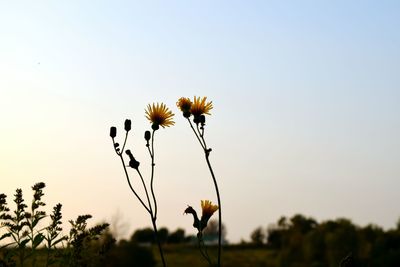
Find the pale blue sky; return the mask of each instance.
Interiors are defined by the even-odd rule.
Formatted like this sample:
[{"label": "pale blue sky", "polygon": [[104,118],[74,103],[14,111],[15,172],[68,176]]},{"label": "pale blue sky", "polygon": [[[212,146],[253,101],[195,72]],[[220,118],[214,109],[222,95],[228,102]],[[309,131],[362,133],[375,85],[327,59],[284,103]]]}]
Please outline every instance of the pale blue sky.
[{"label": "pale blue sky", "polygon": [[159,226],[182,227],[191,233],[191,218],[181,215],[187,204],[199,207],[199,201],[206,198],[216,201],[211,182],[200,148],[174,104],[180,96],[208,96],[214,103],[213,115],[208,118],[208,141],[213,150],[212,159],[221,188],[224,222],[228,228],[228,239],[235,242],[247,237],[255,227],[272,223],[280,216],[302,213],[320,220],[347,216],[358,224],[375,223],[385,227],[393,227],[400,216],[400,176],[400,18],[400,5],[398,1],[158,1],[17,1],[1,1],[0,6],[0,88],[1,140],[0,163],[1,191],[11,196],[16,187],[22,187],[26,192],[34,182],[45,181],[48,187],[46,197],[50,207],[61,201],[64,205],[64,218],[69,219],[83,213],[92,213],[96,220],[109,220],[119,210],[131,225],[130,231],[150,224],[149,218],[130,194],[117,158],[114,153],[107,133],[110,125],[122,127],[125,118],[133,119],[134,134],[129,143],[142,163],[143,171],[148,174],[147,155],[141,135],[150,126],[144,117],[144,109],[149,102],[164,101],[176,114],[176,126],[157,132],[157,154],[156,189],[160,203]]}]

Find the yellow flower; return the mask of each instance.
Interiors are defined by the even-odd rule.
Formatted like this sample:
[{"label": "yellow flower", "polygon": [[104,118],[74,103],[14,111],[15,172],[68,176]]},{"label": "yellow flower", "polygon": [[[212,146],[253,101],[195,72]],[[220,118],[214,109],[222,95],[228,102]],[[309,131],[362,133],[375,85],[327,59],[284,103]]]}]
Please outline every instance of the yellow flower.
[{"label": "yellow flower", "polygon": [[164,103],[159,104],[159,103],[155,104],[154,102],[151,106],[150,103],[147,107],[147,111],[145,109],[146,117],[153,125],[152,126],[153,130],[157,130],[161,125],[164,129],[164,127],[168,127],[172,125],[174,125],[174,121],[172,119],[174,115],[166,106]]},{"label": "yellow flower", "polygon": [[197,117],[203,114],[212,115],[208,112],[213,108],[212,104],[212,101],[206,103],[207,97],[203,97],[201,100],[200,97],[195,97],[190,109],[190,113]]},{"label": "yellow flower", "polygon": [[207,200],[201,200],[202,214],[202,221],[203,219],[207,222],[210,217],[214,214],[214,212],[218,210],[218,205],[213,205],[211,201]]},{"label": "yellow flower", "polygon": [[176,104],[179,109],[183,112],[185,112],[190,111],[191,105],[192,107],[192,102],[189,98],[181,97],[177,102]]}]

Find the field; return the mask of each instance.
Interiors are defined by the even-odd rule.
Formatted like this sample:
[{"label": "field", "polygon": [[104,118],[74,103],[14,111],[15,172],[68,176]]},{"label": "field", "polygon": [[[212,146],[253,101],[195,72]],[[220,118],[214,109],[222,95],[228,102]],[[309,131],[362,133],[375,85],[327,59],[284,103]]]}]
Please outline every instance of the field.
[{"label": "field", "polygon": [[[266,267],[275,266],[274,259],[274,253],[264,248],[237,246],[223,247],[222,262],[224,267]],[[205,267],[209,264],[204,260],[196,247],[191,247],[178,245],[176,246],[169,246],[165,247],[165,256],[168,266],[183,267]],[[211,248],[209,251],[210,256],[214,259],[216,259],[216,248]],[[161,262],[157,259],[158,264],[157,267],[162,267]],[[158,253],[154,249],[154,256],[158,257]]]}]

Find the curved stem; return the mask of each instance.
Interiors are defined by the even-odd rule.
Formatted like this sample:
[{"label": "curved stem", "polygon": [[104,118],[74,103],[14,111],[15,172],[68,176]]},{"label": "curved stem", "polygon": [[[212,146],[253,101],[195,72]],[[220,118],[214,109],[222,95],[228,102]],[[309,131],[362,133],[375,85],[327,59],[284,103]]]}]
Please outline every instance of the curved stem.
[{"label": "curved stem", "polygon": [[152,158],[151,167],[151,176],[150,185],[151,193],[153,198],[154,206],[154,220],[156,220],[157,216],[157,203],[154,191],[153,180],[154,182],[154,168],[155,164],[154,162],[155,158],[154,153],[154,137],[155,131],[153,130],[151,141],[151,160]]},{"label": "curved stem", "polygon": [[164,267],[166,267],[166,265],[163,252],[161,245],[161,243],[158,237],[158,232],[156,224],[156,219],[154,218],[152,218],[152,222],[154,230],[155,237],[158,247],[162,262]]},{"label": "curved stem", "polygon": [[218,230],[219,228],[218,235],[218,266],[222,266],[220,264],[221,260],[221,256],[222,236],[222,218],[221,203],[219,190],[216,178],[210,162],[209,157],[211,149],[207,148],[206,142],[204,138],[204,129],[202,129],[202,133],[201,135],[197,124],[197,129],[201,138],[203,146],[204,151],[207,164],[211,174],[216,192],[218,205],[218,218],[219,216],[218,225]]},{"label": "curved stem", "polygon": [[218,227],[219,231],[218,232],[218,266],[222,266],[220,265],[221,259],[221,255],[222,235],[222,221],[221,216],[222,218],[220,195],[218,185],[212,168],[211,164],[209,160],[209,152],[207,151],[205,152],[206,156],[205,157],[213,180],[216,192],[218,204],[218,217],[219,215]]},{"label": "curved stem", "polygon": [[131,190],[143,206],[146,210],[148,212],[151,214],[152,214],[151,210],[145,204],[140,197],[133,188],[131,184],[127,170],[125,164],[123,157],[121,154],[119,154],[123,167],[127,180],[129,186]]}]

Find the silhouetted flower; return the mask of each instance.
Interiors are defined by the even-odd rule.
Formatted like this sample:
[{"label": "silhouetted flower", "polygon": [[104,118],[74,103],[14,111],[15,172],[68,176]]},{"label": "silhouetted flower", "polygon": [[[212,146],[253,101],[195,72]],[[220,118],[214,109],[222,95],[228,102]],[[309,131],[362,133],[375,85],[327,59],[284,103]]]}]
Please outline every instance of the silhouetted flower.
[{"label": "silhouetted flower", "polygon": [[148,104],[147,110],[145,110],[146,114],[146,118],[152,123],[152,126],[153,130],[157,130],[160,126],[164,128],[169,126],[174,125],[174,121],[172,119],[174,115],[166,106],[166,105],[162,103],[160,105],[159,103],[155,104],[153,103],[152,105]]},{"label": "silhouetted flower", "polygon": [[213,205],[211,201],[207,200],[201,200],[202,213],[201,220],[199,220],[196,211],[190,206],[189,206],[185,209],[184,213],[187,214],[189,213],[193,215],[194,221],[193,225],[200,233],[205,227],[206,229],[209,220],[216,210],[218,210],[218,206],[217,205]]},{"label": "silhouetted flower", "polygon": [[194,115],[195,117],[199,117],[199,116],[204,114],[211,115],[209,112],[213,108],[212,103],[212,101],[206,103],[207,97],[203,97],[201,100],[200,97],[195,97],[190,109],[190,113]]},{"label": "silhouetted flower", "polygon": [[183,112],[183,116],[187,118],[190,117],[191,114],[190,111],[192,105],[192,101],[189,98],[181,97],[177,102],[176,104],[179,109]]},{"label": "silhouetted flower", "polygon": [[199,230],[200,231],[202,231],[200,221],[198,218],[196,211],[190,206],[189,206],[185,209],[184,213],[186,214],[190,214],[189,213],[193,215],[194,220],[193,227]]}]

